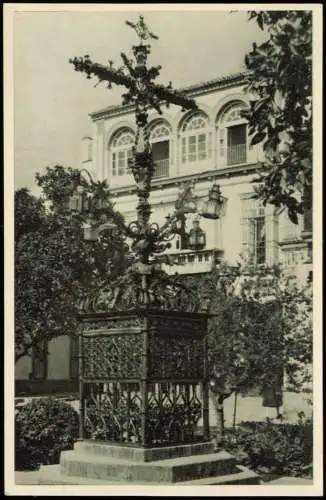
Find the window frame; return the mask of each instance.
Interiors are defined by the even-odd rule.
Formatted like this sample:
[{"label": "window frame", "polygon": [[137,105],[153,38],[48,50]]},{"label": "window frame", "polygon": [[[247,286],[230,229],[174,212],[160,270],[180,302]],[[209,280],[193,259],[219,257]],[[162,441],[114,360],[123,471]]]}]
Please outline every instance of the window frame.
[{"label": "window frame", "polygon": [[[243,234],[242,241],[242,246],[247,256],[248,264],[252,266],[263,265],[267,264],[267,242],[266,235],[267,237],[266,226],[266,210],[261,201],[251,197],[246,197],[242,199]],[[263,221],[264,236],[259,242],[258,235],[258,224],[262,222]],[[261,242],[263,239],[263,247],[264,259],[260,263],[258,260],[258,256],[261,250]]]},{"label": "window frame", "polygon": [[[166,176],[165,174],[157,176],[154,171],[154,178],[161,177],[168,177],[170,173],[170,167],[172,163],[172,142],[171,137],[172,131],[170,125],[164,122],[158,122],[151,127],[149,139],[151,145],[167,142],[168,144],[168,157],[161,160],[167,160],[168,162]],[[163,131],[167,132],[155,136],[155,132],[159,129],[166,129]],[[161,161],[160,159],[156,161]]]},{"label": "window frame", "polygon": [[[118,178],[124,176],[128,173],[128,161],[132,156],[132,148],[135,143],[135,136],[134,132],[130,129],[123,129],[116,132],[113,137],[110,144],[110,159],[109,163],[110,167],[110,173],[113,177]],[[119,144],[119,143],[126,134],[131,138],[130,142]]]},{"label": "window frame", "polygon": [[[181,164],[193,163],[199,161],[205,161],[210,157],[209,152],[209,119],[202,113],[198,113],[188,117],[188,118],[183,124],[181,130],[181,147],[180,154]],[[192,123],[200,119],[205,126],[196,127],[192,127]],[[200,146],[204,144],[203,148]]]},{"label": "window frame", "polygon": [[[223,112],[221,117],[219,121],[220,134],[219,141],[219,157],[224,158],[225,164],[228,167],[245,164],[248,162],[248,152],[250,148],[248,132],[248,123],[246,119],[240,116],[240,112],[247,109],[246,103],[242,102],[234,102],[228,106],[226,110]],[[244,148],[244,161],[234,162],[229,160],[230,157],[232,157],[229,150],[230,146],[229,141],[229,131],[234,127],[244,125],[245,127],[245,144],[243,144]],[[231,115],[237,111],[238,112],[236,116],[232,117]]]},{"label": "window frame", "polygon": [[[242,251],[249,265],[253,266],[272,265],[279,262],[279,217],[274,206],[267,204],[265,207],[262,200],[255,198],[252,193],[248,194],[240,195],[242,206],[242,216],[241,220],[242,232]],[[264,241],[258,239],[258,223],[263,219],[264,223]],[[264,247],[264,259],[261,263],[258,258],[260,252],[259,245]]]}]

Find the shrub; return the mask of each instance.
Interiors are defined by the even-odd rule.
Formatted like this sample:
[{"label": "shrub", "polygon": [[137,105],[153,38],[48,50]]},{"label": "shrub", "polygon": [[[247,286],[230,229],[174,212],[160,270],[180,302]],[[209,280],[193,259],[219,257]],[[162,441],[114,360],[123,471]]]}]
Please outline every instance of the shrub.
[{"label": "shrub", "polygon": [[310,474],[313,457],[313,437],[312,418],[305,418],[301,412],[297,424],[283,423],[276,423],[268,419],[264,422],[242,422],[235,431],[229,431],[225,437],[225,448],[232,453],[236,455],[240,463],[260,473],[293,476],[305,476]]},{"label": "shrub", "polygon": [[30,469],[38,468],[41,464],[54,464],[59,462],[60,452],[72,448],[74,442],[78,436],[78,413],[68,404],[50,397],[32,400],[28,403],[19,409],[15,418],[15,470]]}]

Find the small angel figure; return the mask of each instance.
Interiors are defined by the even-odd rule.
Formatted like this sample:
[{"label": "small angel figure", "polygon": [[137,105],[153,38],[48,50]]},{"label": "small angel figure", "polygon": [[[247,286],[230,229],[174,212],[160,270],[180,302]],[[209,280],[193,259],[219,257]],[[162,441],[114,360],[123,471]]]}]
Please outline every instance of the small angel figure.
[{"label": "small angel figure", "polygon": [[126,24],[130,26],[134,29],[141,40],[141,41],[146,40],[150,38],[155,39],[159,39],[156,35],[149,31],[149,30],[144,21],[144,17],[140,15],[139,17],[139,21],[135,24],[129,21],[126,21]]}]

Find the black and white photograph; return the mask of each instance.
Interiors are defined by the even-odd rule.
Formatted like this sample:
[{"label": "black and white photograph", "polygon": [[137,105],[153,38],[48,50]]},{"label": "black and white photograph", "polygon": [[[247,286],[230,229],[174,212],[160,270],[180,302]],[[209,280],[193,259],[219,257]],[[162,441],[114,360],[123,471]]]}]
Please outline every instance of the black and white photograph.
[{"label": "black and white photograph", "polygon": [[4,6],[4,86],[5,370],[5,494],[10,495],[111,496],[323,496],[322,441],[322,136],[322,4],[47,4],[11,3]]}]

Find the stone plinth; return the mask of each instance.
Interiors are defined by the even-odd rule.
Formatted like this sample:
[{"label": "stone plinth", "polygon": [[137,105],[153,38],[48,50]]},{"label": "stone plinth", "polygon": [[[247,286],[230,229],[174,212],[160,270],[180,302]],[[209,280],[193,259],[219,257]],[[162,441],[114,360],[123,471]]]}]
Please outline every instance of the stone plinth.
[{"label": "stone plinth", "polygon": [[115,445],[108,445],[107,443],[95,442],[91,440],[85,440],[83,441],[77,441],[74,445],[74,451],[82,455],[90,455],[98,457],[105,457],[115,459],[129,460],[139,462],[148,462],[183,457],[187,457],[207,453],[213,453],[214,449],[214,445],[213,442],[207,442],[183,445],[149,448]]},{"label": "stone plinth", "polygon": [[[213,453],[213,446],[211,442],[147,449],[128,446],[120,446],[90,441],[78,441],[75,445],[73,450],[62,452],[60,459],[60,469],[55,471],[55,484],[59,484],[60,477],[63,484],[87,484],[87,480],[92,484],[117,484],[129,483],[140,484],[181,484],[259,484],[259,477],[250,471],[241,469],[237,466],[235,457],[225,451]],[[44,478],[44,473],[47,467],[43,467],[41,471]]]}]

